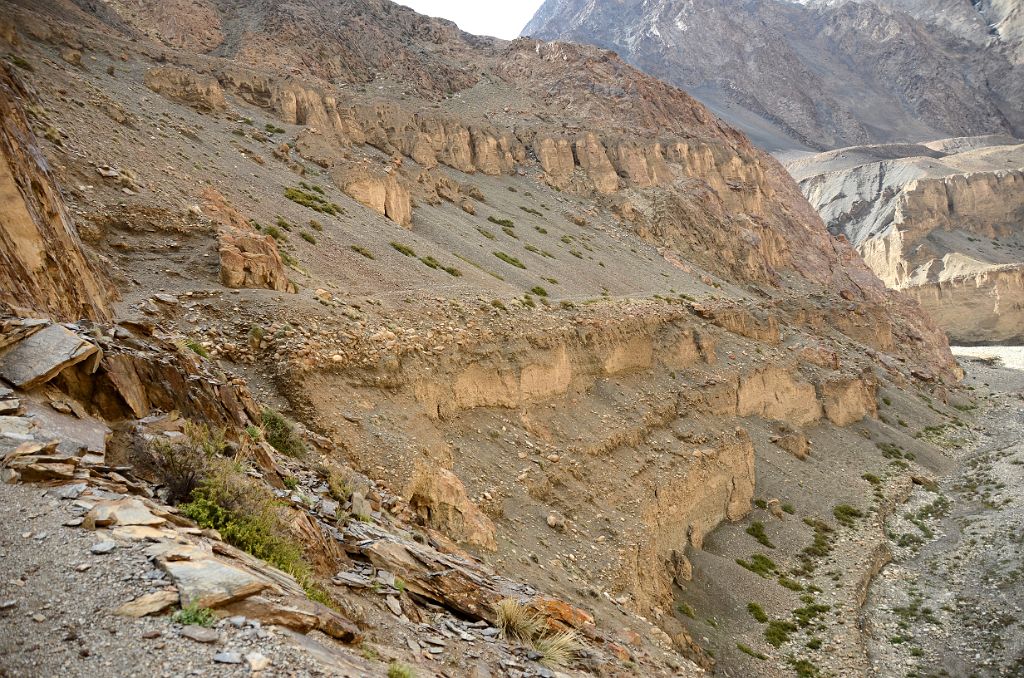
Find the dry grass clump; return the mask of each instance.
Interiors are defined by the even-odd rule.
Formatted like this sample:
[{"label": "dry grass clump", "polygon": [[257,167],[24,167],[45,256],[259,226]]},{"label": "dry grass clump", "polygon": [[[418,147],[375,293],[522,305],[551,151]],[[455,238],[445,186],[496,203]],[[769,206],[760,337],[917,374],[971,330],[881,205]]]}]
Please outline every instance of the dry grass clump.
[{"label": "dry grass clump", "polygon": [[546,618],[515,598],[506,598],[499,601],[495,607],[497,615],[496,625],[504,639],[530,645],[543,656],[539,662],[550,667],[569,665],[582,647],[578,633],[571,629],[555,632],[551,631]]}]

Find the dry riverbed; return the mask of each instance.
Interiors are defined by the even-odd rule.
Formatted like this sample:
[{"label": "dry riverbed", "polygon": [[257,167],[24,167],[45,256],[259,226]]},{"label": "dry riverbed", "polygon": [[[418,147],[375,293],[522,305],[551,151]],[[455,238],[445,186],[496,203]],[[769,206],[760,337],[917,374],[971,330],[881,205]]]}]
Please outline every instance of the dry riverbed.
[{"label": "dry riverbed", "polygon": [[955,350],[967,373],[965,383],[977,397],[978,409],[964,412],[965,426],[925,431],[958,462],[955,472],[938,480],[936,487],[916,486],[908,502],[890,517],[885,527],[893,550],[893,562],[884,568],[873,583],[862,620],[869,637],[869,649],[877,676],[948,677],[1024,676],[1024,485],[1024,348],[987,347]]}]

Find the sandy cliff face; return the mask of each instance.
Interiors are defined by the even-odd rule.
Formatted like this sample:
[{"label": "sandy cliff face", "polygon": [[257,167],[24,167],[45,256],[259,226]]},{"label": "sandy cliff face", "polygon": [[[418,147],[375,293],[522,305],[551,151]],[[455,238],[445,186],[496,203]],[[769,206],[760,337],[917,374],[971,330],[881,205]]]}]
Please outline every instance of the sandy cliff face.
[{"label": "sandy cliff face", "polygon": [[29,95],[7,66],[0,70],[0,200],[4,208],[0,212],[0,301],[23,311],[34,311],[73,321],[84,318],[101,319],[109,316],[110,291],[82,252],[78,233],[66,209],[49,167],[39,150],[29,121],[22,106]]},{"label": "sandy cliff face", "polygon": [[794,160],[789,165],[811,203],[818,208],[831,231],[846,234],[862,254],[867,264],[889,287],[904,290],[917,299],[956,342],[1012,342],[1021,339],[1021,307],[1024,291],[1020,289],[1021,225],[1024,221],[1024,149],[1013,139],[983,138],[936,141],[925,145],[856,147]]}]

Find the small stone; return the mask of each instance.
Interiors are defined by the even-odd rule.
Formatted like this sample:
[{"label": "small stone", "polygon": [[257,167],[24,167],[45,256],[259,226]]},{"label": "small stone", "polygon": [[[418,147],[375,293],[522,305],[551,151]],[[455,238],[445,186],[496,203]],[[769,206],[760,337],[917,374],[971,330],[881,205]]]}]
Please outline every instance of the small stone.
[{"label": "small stone", "polygon": [[46,617],[43,615],[38,613],[34,615],[33,614],[32,618],[35,622],[40,623],[46,621]]},{"label": "small stone", "polygon": [[67,520],[63,524],[64,526],[71,527],[76,527],[81,526],[84,521],[84,517],[78,517]]},{"label": "small stone", "polygon": [[246,617],[239,615],[228,618],[227,621],[230,625],[236,628],[242,628],[246,621]]},{"label": "small stone", "polygon": [[251,671],[256,672],[261,671],[269,667],[271,663],[270,659],[258,652],[251,652],[246,655],[245,658],[249,665]]},{"label": "small stone", "polygon": [[151,630],[142,634],[141,638],[145,639],[150,640],[158,638],[162,635],[160,630]]},{"label": "small stone", "polygon": [[388,596],[384,599],[387,605],[391,612],[397,616],[401,616],[402,612],[401,604],[397,597],[392,596]]},{"label": "small stone", "polygon": [[17,604],[17,600],[5,600],[0,602],[0,611],[4,611],[15,608]]},{"label": "small stone", "polygon": [[74,568],[78,572],[84,572],[90,569],[91,568],[91,564],[87,563],[81,563]]},{"label": "small stone", "polygon": [[93,545],[90,549],[91,553],[95,555],[102,555],[111,553],[117,546],[115,542],[107,540],[108,541],[103,541]]},{"label": "small stone", "polygon": [[217,663],[230,664],[242,664],[242,657],[239,652],[228,651],[215,654],[212,660]]},{"label": "small stone", "polygon": [[549,527],[558,531],[564,531],[566,524],[565,518],[556,512],[550,512],[547,517],[547,523]]},{"label": "small stone", "polygon": [[181,629],[181,635],[194,641],[202,643],[213,643],[219,640],[220,635],[217,631],[197,625],[187,625]]}]

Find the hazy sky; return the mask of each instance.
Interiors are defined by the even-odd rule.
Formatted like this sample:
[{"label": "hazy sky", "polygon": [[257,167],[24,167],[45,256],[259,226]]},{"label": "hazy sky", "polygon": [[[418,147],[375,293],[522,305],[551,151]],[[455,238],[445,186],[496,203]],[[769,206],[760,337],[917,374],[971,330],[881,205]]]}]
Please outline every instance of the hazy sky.
[{"label": "hazy sky", "polygon": [[493,36],[506,39],[516,38],[544,0],[395,0],[400,4],[410,7],[422,14],[445,18],[455,22],[463,30],[472,34]]}]

